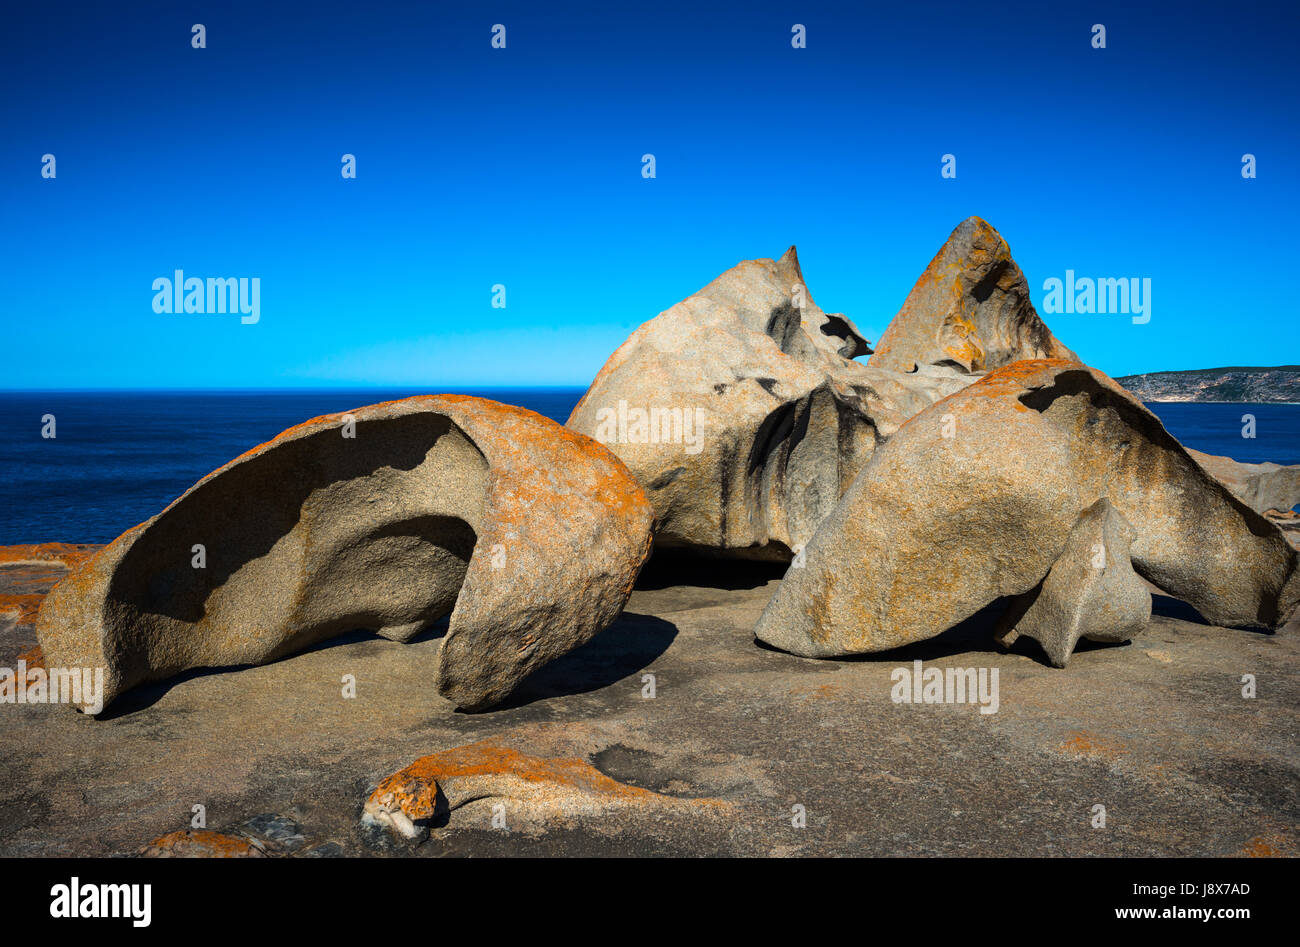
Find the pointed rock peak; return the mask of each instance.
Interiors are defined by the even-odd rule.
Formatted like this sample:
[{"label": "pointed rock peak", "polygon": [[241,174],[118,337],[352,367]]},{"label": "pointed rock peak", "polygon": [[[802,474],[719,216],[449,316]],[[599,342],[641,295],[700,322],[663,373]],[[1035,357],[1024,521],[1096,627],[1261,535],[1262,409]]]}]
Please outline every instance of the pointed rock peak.
[{"label": "pointed rock peak", "polygon": [[965,260],[981,254],[991,254],[995,259],[1011,261],[1010,248],[1006,241],[996,229],[981,217],[971,215],[953,230],[940,253],[950,260]]},{"label": "pointed rock peak", "polygon": [[946,365],[970,372],[987,371],[1022,359],[1055,358],[1077,360],[1077,356],[1057,340],[1035,311],[1026,281],[1002,236],[983,219],[974,215],[959,223],[916,283],[903,306],[880,339],[870,366],[907,372],[924,365]]},{"label": "pointed rock peak", "polygon": [[949,243],[960,234],[979,235],[986,238],[990,237],[1002,242],[1002,237],[994,227],[982,218],[976,215],[972,215],[960,223],[953,231],[949,238]]},{"label": "pointed rock peak", "polygon": [[780,258],[777,262],[778,267],[785,270],[791,270],[802,280],[802,273],[798,259],[795,245],[791,245]]}]

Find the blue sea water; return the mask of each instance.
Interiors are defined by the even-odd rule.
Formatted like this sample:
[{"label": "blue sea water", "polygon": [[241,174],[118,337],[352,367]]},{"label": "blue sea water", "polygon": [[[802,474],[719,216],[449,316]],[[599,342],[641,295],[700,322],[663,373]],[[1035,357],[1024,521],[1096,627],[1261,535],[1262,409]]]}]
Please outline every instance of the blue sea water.
[{"label": "blue sea water", "polygon": [[[155,514],[209,472],[291,426],[317,416],[430,392],[417,390],[331,389],[295,391],[0,392],[0,545],[52,541],[104,543]],[[484,388],[462,392],[520,405],[563,423],[583,393],[581,388]],[[41,438],[42,416],[55,416],[56,438]]]},{"label": "blue sea water", "polygon": [[[201,477],[246,450],[308,418],[426,392],[407,390],[333,390],[254,392],[0,392],[0,545],[52,541],[104,543],[161,510]],[[1189,447],[1250,462],[1300,463],[1300,405],[1196,404],[1149,404],[1173,435]],[[583,388],[485,388],[464,392],[523,406],[563,423],[583,393]],[[56,438],[41,438],[42,416],[55,415]],[[1243,416],[1255,417],[1255,438],[1243,438]]]},{"label": "blue sea water", "polygon": [[[1300,464],[1300,404],[1208,403],[1167,403],[1147,403],[1148,408],[1158,415],[1168,431],[1186,446],[1207,453],[1230,457],[1238,461],[1253,463],[1270,462],[1287,465]],[[1248,416],[1254,419],[1254,437],[1247,437],[1248,427],[1246,420]]]}]

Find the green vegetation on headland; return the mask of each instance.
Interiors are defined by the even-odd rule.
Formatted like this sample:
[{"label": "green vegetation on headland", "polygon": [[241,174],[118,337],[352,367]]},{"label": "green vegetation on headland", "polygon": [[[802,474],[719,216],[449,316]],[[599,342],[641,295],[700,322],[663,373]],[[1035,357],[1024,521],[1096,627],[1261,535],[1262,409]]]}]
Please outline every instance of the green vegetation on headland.
[{"label": "green vegetation on headland", "polygon": [[1143,401],[1287,403],[1300,403],[1300,364],[1271,367],[1244,367],[1238,366],[1178,371],[1166,371],[1119,377],[1114,380]]}]

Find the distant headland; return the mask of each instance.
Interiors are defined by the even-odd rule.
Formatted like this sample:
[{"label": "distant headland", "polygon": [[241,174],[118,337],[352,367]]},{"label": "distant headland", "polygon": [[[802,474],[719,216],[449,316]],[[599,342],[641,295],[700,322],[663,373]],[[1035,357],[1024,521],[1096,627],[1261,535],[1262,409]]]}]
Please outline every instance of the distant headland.
[{"label": "distant headland", "polygon": [[1243,367],[1239,366],[1176,371],[1163,371],[1120,377],[1114,380],[1144,402],[1207,402],[1300,403],[1300,364],[1270,367]]}]

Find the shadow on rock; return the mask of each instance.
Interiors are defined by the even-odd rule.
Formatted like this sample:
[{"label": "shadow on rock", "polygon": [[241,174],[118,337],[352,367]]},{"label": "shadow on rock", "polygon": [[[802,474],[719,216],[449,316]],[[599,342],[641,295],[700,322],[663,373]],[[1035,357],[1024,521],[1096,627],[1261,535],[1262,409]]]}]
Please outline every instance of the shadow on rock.
[{"label": "shadow on rock", "polygon": [[591,692],[621,681],[646,668],[669,648],[677,633],[676,625],[654,616],[625,612],[617,621],[586,644],[540,669],[524,681],[515,692],[494,710],[504,710],[525,706],[539,700]]},{"label": "shadow on rock", "polygon": [[[98,718],[105,720],[115,719],[152,706],[173,688],[188,681],[216,674],[235,673],[252,669],[258,665],[246,664],[192,669],[165,680],[141,685],[127,692],[102,713]],[[403,643],[395,643],[374,632],[363,630],[354,630],[314,644],[298,652],[268,663],[272,665],[314,653],[344,646],[368,643],[380,648],[388,646],[406,647],[413,644],[443,637],[448,630],[449,618],[445,615]]]},{"label": "shadow on rock", "polygon": [[[527,705],[538,700],[598,690],[634,674],[649,665],[667,650],[678,632],[674,624],[652,616],[625,612],[615,623],[582,647],[540,669],[524,681],[516,695],[494,709],[503,710]],[[124,694],[100,715],[101,720],[117,719],[154,705],[173,688],[189,681],[207,676],[249,670],[252,664],[193,669],[162,681],[142,685]],[[301,652],[280,660],[293,660],[303,655],[349,645],[372,643],[379,647],[392,647],[393,643],[374,633],[358,630],[317,643]],[[431,624],[404,645],[442,637],[447,632],[448,620],[444,618]]]},{"label": "shadow on rock", "polygon": [[744,590],[762,587],[774,579],[781,580],[789,566],[785,563],[761,561],[730,560],[670,551],[656,550],[638,578],[635,588],[642,591],[663,589],[676,586],[689,586],[727,590]]},{"label": "shadow on rock", "polygon": [[1177,598],[1153,592],[1152,597],[1152,616],[1160,616],[1184,621],[1195,624],[1210,625],[1193,606]]},{"label": "shadow on rock", "polygon": [[[957,625],[932,638],[886,651],[838,656],[830,659],[808,659],[856,663],[879,663],[904,664],[919,660],[927,662],[963,654],[1008,653],[1025,656],[1050,667],[1046,654],[1037,642],[1028,638],[1018,639],[1011,648],[1000,647],[994,636],[998,620],[1012,601],[1011,596],[998,599]],[[1126,644],[1108,644],[1080,641],[1077,651],[1087,651],[1115,647],[1122,647]],[[755,644],[762,649],[784,653],[756,639]]]},{"label": "shadow on rock", "polygon": [[[173,688],[192,680],[212,675],[236,672],[251,669],[254,665],[247,664],[193,669],[178,674],[165,680],[141,685],[127,692],[93,718],[100,721],[107,721],[121,718],[151,707],[164,697]],[[347,639],[336,639],[342,644]]]}]

